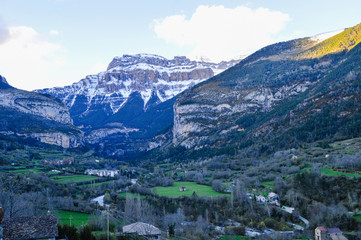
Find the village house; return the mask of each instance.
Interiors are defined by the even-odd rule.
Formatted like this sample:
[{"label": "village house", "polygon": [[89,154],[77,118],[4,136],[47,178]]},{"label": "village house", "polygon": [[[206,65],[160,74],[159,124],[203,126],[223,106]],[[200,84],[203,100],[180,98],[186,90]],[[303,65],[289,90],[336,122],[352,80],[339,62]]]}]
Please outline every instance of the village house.
[{"label": "village house", "polygon": [[267,197],[269,198],[267,199],[271,202],[274,202],[279,201],[279,197],[276,193],[272,192],[270,192]]},{"label": "village house", "polygon": [[291,207],[283,206],[282,207],[281,209],[291,214],[292,214],[295,209],[296,208]]},{"label": "village house", "polygon": [[256,196],[256,201],[259,203],[266,203],[266,198],[264,196],[260,195]]},{"label": "village house", "polygon": [[51,160],[53,161],[48,160],[44,160],[44,164],[49,165],[59,165],[57,166],[66,165],[72,165],[75,161],[74,157],[68,157],[70,158],[65,158],[58,160]]},{"label": "village house", "polygon": [[101,170],[91,169],[87,169],[86,171],[85,169],[85,174],[90,175],[95,175],[101,177],[115,177],[115,176],[120,174],[120,170]]},{"label": "village house", "polygon": [[347,240],[347,238],[343,235],[342,231],[338,228],[330,228],[326,229],[324,226],[320,226],[315,229],[315,240]]},{"label": "village house", "polygon": [[2,234],[0,230],[0,240],[34,240],[38,239],[55,240],[58,235],[57,220],[55,216],[49,215],[42,215],[40,216],[35,216],[17,217],[4,219],[4,221],[0,222],[0,228],[2,228]]},{"label": "village house", "polygon": [[183,186],[184,187],[180,187],[179,190],[182,192],[187,190],[187,188]]},{"label": "village house", "polygon": [[267,197],[268,198],[268,202],[271,204],[276,204],[274,205],[280,206],[279,201],[279,197],[276,193],[272,192],[270,192]]},{"label": "village house", "polygon": [[153,225],[141,222],[137,222],[132,224],[124,226],[123,225],[122,231],[123,229],[123,234],[137,234],[140,236],[142,236],[148,239],[160,239],[161,233],[160,229],[159,229],[154,226]]}]

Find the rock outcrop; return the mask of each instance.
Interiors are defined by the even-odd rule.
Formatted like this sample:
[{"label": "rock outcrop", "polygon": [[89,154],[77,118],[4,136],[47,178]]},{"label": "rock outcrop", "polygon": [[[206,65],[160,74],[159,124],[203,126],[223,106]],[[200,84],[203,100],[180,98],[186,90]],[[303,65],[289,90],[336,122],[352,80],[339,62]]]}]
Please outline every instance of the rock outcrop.
[{"label": "rock outcrop", "polygon": [[12,88],[8,83],[5,77],[4,77],[0,75],[0,89],[5,89]]},{"label": "rock outcrop", "polygon": [[79,146],[82,144],[81,139],[80,137],[79,139],[79,135],[68,134],[60,132],[49,132],[47,133],[34,133],[30,134],[31,137],[36,139],[44,143],[60,146],[64,148],[74,148]]},{"label": "rock outcrop", "polygon": [[25,91],[13,88],[0,90],[0,105],[14,109],[18,111],[43,117],[50,120],[65,124],[72,124],[72,120],[70,116],[69,112],[67,108],[63,103],[56,99],[52,97],[43,95],[37,93]]},{"label": "rock outcrop", "polygon": [[56,145],[66,148],[78,147],[82,142],[82,132],[72,125],[73,122],[71,118],[68,110],[64,103],[57,99],[48,95],[25,91],[14,88],[9,85],[4,77],[0,77],[0,84],[2,84],[0,88],[0,110],[1,120],[0,129],[1,135],[7,135],[11,134],[21,138],[30,137],[45,143]]}]

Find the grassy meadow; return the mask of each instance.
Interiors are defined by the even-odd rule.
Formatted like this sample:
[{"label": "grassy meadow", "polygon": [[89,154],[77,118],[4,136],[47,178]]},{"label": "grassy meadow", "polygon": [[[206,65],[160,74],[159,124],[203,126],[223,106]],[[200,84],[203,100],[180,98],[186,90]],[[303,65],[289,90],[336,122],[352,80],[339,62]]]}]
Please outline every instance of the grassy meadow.
[{"label": "grassy meadow", "polygon": [[[170,197],[174,198],[184,196],[191,197],[194,191],[198,196],[218,197],[225,196],[230,196],[229,194],[219,193],[212,189],[212,187],[195,183],[196,182],[174,182],[173,186],[165,187],[156,187],[154,188],[159,196],[163,196]],[[185,191],[179,191],[180,187],[185,187],[188,189]]]}]

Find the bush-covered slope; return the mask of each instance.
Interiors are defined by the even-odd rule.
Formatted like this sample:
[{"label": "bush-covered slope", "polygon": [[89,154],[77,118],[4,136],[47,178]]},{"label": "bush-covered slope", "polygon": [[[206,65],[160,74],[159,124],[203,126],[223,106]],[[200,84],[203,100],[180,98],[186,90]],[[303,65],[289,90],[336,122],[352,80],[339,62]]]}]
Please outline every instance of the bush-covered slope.
[{"label": "bush-covered slope", "polygon": [[[182,94],[178,99],[175,105],[175,116],[173,132],[175,145],[192,149],[193,155],[236,153],[245,148],[253,148],[257,153],[272,152],[278,149],[296,147],[306,143],[320,140],[327,141],[361,136],[361,107],[360,100],[361,67],[361,45],[356,43],[361,39],[360,24],[320,43],[312,43],[310,39],[305,39],[276,44],[264,48],[242,61],[236,66]],[[299,58],[301,52],[308,53],[314,49],[330,49],[314,58]],[[346,46],[341,52],[336,46]]]},{"label": "bush-covered slope", "polygon": [[361,24],[357,25],[357,26],[345,29],[344,31],[330,38],[323,41],[319,44],[302,53],[297,57],[301,59],[304,58],[317,58],[333,53],[338,53],[344,51],[349,51],[359,43],[361,42]]}]

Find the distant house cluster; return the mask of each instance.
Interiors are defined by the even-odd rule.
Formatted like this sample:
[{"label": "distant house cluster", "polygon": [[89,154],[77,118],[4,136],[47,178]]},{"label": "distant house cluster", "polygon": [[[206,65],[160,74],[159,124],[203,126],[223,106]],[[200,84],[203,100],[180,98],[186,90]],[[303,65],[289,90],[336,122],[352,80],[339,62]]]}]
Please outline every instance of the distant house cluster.
[{"label": "distant house cluster", "polygon": [[53,161],[48,160],[44,160],[44,164],[49,165],[57,165],[59,166],[68,165],[68,166],[73,164],[75,160],[74,159],[73,157],[68,157],[70,158],[65,158],[58,160],[51,160]]},{"label": "distant house cluster", "polygon": [[90,175],[95,175],[101,177],[115,177],[115,176],[120,174],[120,170],[99,170],[91,169],[87,169],[85,172],[85,174]]},{"label": "distant house cluster", "polygon": [[272,192],[270,192],[267,197],[267,198],[261,195],[256,196],[256,201],[259,203],[265,203],[267,202],[271,204],[276,204],[274,205],[280,206],[279,201],[279,197],[276,193]]},{"label": "distant house cluster", "polygon": [[347,238],[343,235],[342,231],[338,228],[328,228],[328,229],[323,226],[320,226],[315,229],[315,240],[347,240]]}]

